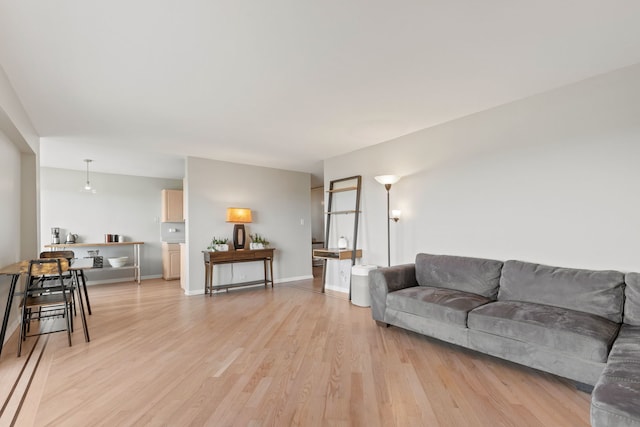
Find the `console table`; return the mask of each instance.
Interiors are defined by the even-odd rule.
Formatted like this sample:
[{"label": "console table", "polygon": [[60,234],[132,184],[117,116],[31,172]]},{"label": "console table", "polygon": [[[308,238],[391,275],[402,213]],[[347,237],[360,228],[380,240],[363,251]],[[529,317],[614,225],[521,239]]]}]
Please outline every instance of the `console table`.
[{"label": "console table", "polygon": [[141,281],[140,266],[140,248],[145,242],[109,242],[107,243],[76,243],[48,244],[43,247],[53,250],[60,249],[60,250],[69,249],[73,250],[75,248],[93,248],[108,247],[129,246],[133,246],[133,265],[129,265],[121,267],[109,267],[106,259],[104,270],[128,269],[133,269],[134,273],[134,280],[140,285]]},{"label": "console table", "polygon": [[[227,251],[203,251],[205,268],[205,294],[212,295],[214,290],[256,285],[264,283],[265,289],[270,283],[273,289],[273,264],[274,248],[266,249],[243,250]],[[255,262],[257,261],[263,261],[264,267],[264,279],[239,283],[213,285],[213,273],[214,265],[219,264],[224,264],[248,262]]]}]

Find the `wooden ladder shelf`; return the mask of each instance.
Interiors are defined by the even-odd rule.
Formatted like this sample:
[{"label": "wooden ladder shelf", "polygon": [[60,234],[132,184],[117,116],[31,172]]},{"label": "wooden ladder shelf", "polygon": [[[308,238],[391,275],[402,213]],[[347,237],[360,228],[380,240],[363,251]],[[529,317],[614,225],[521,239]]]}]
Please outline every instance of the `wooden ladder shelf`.
[{"label": "wooden ladder shelf", "polygon": [[[322,292],[325,292],[327,269],[327,262],[331,260],[340,260],[351,259],[351,266],[355,265],[356,259],[362,257],[362,250],[357,248],[358,226],[359,222],[361,189],[362,179],[360,175],[349,177],[330,181],[329,193],[326,216],[326,222],[325,245],[329,245],[333,215],[353,215],[353,232],[351,242],[351,249],[329,248],[315,249],[312,256],[323,259],[322,288]],[[333,211],[334,203],[334,195],[342,192],[355,192],[354,209],[339,210]],[[351,300],[351,282],[349,278],[349,300]],[[348,186],[351,182],[354,185]]]}]

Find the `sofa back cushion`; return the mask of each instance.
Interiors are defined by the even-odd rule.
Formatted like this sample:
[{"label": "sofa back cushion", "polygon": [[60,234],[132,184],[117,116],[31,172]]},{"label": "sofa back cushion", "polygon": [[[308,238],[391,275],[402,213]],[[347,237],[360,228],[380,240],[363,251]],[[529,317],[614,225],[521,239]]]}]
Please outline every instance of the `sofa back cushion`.
[{"label": "sofa back cushion", "polygon": [[429,286],[457,290],[477,294],[495,300],[498,290],[501,269],[504,264],[500,261],[485,259],[443,255],[433,255],[420,253],[416,257],[416,278],[419,286]]},{"label": "sofa back cushion", "polygon": [[624,274],[616,271],[598,271],[557,267],[511,260],[505,262],[502,272],[498,300],[523,301],[544,304],[597,315],[618,323],[622,322],[622,314],[624,295]]},{"label": "sofa back cushion", "polygon": [[627,273],[625,277],[625,294],[624,317],[623,322],[635,326],[640,326],[640,273]]}]

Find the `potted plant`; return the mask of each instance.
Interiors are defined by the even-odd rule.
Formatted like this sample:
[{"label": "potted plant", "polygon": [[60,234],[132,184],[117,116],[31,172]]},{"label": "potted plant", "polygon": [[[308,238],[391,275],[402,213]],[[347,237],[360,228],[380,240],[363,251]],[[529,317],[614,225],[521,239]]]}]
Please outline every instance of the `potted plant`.
[{"label": "potted plant", "polygon": [[269,246],[269,241],[264,237],[257,233],[255,234],[250,235],[250,237],[252,241],[250,244],[250,249],[263,249]]},{"label": "potted plant", "polygon": [[228,240],[226,239],[218,239],[215,237],[213,237],[210,244],[207,249],[213,251],[228,251],[229,249]]}]

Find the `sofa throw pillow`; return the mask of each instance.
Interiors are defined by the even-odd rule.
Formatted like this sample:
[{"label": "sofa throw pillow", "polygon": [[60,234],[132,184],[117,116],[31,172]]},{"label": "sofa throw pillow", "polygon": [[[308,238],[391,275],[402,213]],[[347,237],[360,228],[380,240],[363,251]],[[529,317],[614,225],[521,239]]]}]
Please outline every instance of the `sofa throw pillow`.
[{"label": "sofa throw pillow", "polygon": [[625,277],[625,294],[624,317],[624,323],[626,323],[635,326],[640,326],[640,273],[627,273]]},{"label": "sofa throw pillow", "polygon": [[608,319],[618,323],[622,322],[622,314],[624,294],[624,274],[617,271],[597,271],[556,267],[511,260],[505,262],[502,272],[498,300],[523,301],[549,305],[594,314]]},{"label": "sofa throw pillow", "polygon": [[502,265],[501,261],[486,259],[444,255],[434,255],[421,253],[416,256],[416,278],[419,285],[452,289],[477,294],[495,300],[497,295]]}]

